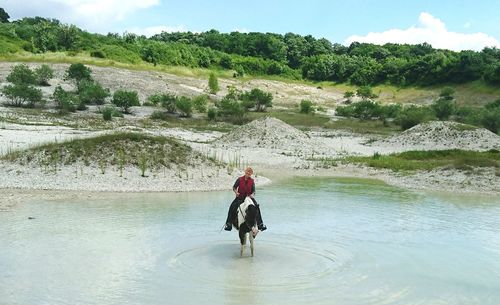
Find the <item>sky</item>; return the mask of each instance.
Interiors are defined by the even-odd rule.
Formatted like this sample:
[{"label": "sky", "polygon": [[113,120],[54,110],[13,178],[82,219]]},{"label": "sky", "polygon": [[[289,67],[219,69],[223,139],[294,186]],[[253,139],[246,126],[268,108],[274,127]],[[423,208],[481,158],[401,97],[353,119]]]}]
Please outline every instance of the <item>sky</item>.
[{"label": "sky", "polygon": [[11,17],[10,21],[26,17],[38,16],[58,19],[64,23],[74,24],[87,31],[105,34],[109,32],[118,33],[130,32],[148,36],[165,31],[169,32],[184,31],[201,32],[213,29],[226,33],[234,31],[245,32],[268,32],[282,34],[290,32],[302,35],[311,35],[317,38],[325,38],[332,42],[347,45],[354,41],[382,44],[389,42],[414,44],[426,42],[436,48],[456,50],[480,50],[486,47],[500,47],[500,0],[309,0],[305,1],[285,0],[184,0],[180,1],[164,0],[0,0],[0,5]]}]

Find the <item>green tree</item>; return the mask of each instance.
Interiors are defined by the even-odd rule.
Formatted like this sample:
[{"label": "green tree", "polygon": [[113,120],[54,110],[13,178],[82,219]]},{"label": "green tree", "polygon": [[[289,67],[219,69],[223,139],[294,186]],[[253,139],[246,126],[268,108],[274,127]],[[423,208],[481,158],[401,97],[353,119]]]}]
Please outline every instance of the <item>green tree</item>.
[{"label": "green tree", "polygon": [[9,14],[2,8],[0,8],[0,23],[8,23],[10,18]]},{"label": "green tree", "polygon": [[357,89],[356,94],[362,98],[363,99],[373,98],[377,97],[373,92],[371,86],[362,86]]},{"label": "green tree", "polygon": [[455,90],[453,88],[449,87],[445,87],[441,90],[440,95],[440,97],[447,100],[452,100],[454,98],[453,96],[455,92]]},{"label": "green tree", "polygon": [[207,111],[207,107],[208,97],[207,95],[200,95],[193,98],[193,107],[200,113],[204,113]]},{"label": "green tree", "polygon": [[216,119],[217,115],[217,109],[214,107],[210,107],[212,108],[208,109],[207,113],[207,117],[210,121],[214,121]]},{"label": "green tree", "polygon": [[453,100],[443,97],[441,97],[432,104],[431,107],[433,110],[437,118],[441,120],[447,120],[455,111],[455,104]]},{"label": "green tree", "polygon": [[[252,105],[252,103],[255,107],[257,112],[263,112],[265,111],[267,107],[272,107],[272,101],[273,97],[271,93],[267,92],[264,91],[257,88],[253,88],[250,92],[243,93],[240,98],[243,100],[251,101],[251,103],[246,104],[248,105]],[[250,108],[252,107],[247,107]]]},{"label": "green tree", "polygon": [[30,85],[25,83],[19,83],[12,85],[8,85],[2,88],[1,92],[11,101],[6,103],[6,104],[10,106],[34,108],[37,103],[42,103],[42,93],[40,89],[37,89]]},{"label": "green tree", "polygon": [[176,105],[178,98],[178,97],[172,94],[162,94],[161,97],[161,106],[167,109],[167,112],[172,114],[176,112]]},{"label": "green tree", "polygon": [[313,102],[309,100],[301,100],[300,105],[300,113],[303,113],[308,114],[314,111]]},{"label": "green tree", "polygon": [[210,73],[208,82],[209,90],[211,94],[215,94],[219,91],[219,87],[218,80],[214,73]]},{"label": "green tree", "polygon": [[35,75],[37,84],[44,86],[49,86],[51,85],[47,82],[54,77],[54,71],[48,65],[44,64],[35,69],[34,74]]},{"label": "green tree", "polygon": [[56,104],[56,108],[58,108],[60,112],[60,113],[75,112],[76,110],[77,101],[77,97],[73,94],[71,92],[65,91],[59,84],[55,89],[53,94],[52,97],[54,101]]},{"label": "green tree", "polygon": [[86,105],[90,104],[101,105],[105,103],[105,99],[109,97],[110,95],[109,89],[103,87],[99,82],[95,81],[84,80],[80,82],[80,88],[78,94],[81,103]]},{"label": "green tree", "polygon": [[15,84],[22,84],[33,85],[37,83],[36,75],[33,72],[27,65],[23,64],[20,64],[13,67],[10,73],[7,77],[7,81],[12,83]]},{"label": "green tree", "polygon": [[77,88],[80,89],[80,83],[85,80],[86,81],[92,81],[92,78],[91,73],[92,73],[91,69],[80,63],[75,63],[77,64],[71,64],[66,73],[65,78],[67,80],[71,80],[75,81]]},{"label": "green tree", "polygon": [[500,107],[496,107],[498,108],[495,108],[483,111],[481,119],[481,124],[487,129],[494,133],[498,133],[498,132],[500,128]]},{"label": "green tree", "polygon": [[183,96],[182,96],[177,100],[176,105],[177,108],[180,112],[181,116],[186,117],[191,117],[192,113],[193,104],[190,98]]},{"label": "green tree", "polygon": [[396,124],[397,123],[401,126],[402,130],[406,130],[410,128],[426,121],[430,120],[432,116],[430,115],[428,107],[420,107],[411,105],[411,106],[406,107],[402,110],[400,114],[396,120]]},{"label": "green tree", "polygon": [[124,113],[130,113],[129,108],[133,106],[139,106],[140,104],[137,92],[135,91],[118,90],[114,92],[112,102],[115,106],[121,107]]}]

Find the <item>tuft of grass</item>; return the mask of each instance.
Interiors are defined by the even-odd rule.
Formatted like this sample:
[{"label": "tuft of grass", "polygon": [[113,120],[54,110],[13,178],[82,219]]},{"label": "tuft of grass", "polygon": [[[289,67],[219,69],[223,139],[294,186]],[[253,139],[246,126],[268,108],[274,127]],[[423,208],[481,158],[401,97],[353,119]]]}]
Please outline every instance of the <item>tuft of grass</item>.
[{"label": "tuft of grass", "polygon": [[500,152],[493,150],[482,152],[453,149],[453,150],[412,151],[405,152],[397,154],[383,155],[368,157],[347,157],[345,160],[349,162],[365,164],[371,167],[389,169],[395,171],[404,171],[431,170],[437,168],[443,168],[464,170],[468,170],[477,167],[489,167],[500,168]]}]

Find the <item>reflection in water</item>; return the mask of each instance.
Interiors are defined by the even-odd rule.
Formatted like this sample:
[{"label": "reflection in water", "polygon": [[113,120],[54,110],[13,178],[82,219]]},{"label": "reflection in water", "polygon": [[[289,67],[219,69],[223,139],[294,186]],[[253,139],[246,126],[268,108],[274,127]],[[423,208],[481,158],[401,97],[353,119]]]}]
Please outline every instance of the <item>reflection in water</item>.
[{"label": "reflection in water", "polygon": [[164,194],[106,194],[97,199],[38,201],[24,202],[0,213],[0,304],[194,304],[246,304],[250,303],[291,304],[500,304],[500,228],[497,224],[500,213],[499,198],[471,196],[451,197],[447,195],[409,192],[369,181],[297,178],[282,185],[259,189],[259,199],[269,230],[257,235],[255,257],[239,257],[239,243],[236,231],[219,233],[231,199],[231,192]]}]

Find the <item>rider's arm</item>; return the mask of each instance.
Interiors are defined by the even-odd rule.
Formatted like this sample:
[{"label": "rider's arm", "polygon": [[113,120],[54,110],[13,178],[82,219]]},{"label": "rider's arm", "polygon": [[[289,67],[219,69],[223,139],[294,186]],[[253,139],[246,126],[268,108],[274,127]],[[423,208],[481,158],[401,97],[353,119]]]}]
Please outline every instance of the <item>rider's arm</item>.
[{"label": "rider's arm", "polygon": [[237,197],[239,195],[238,191],[239,185],[239,179],[237,179],[234,184],[233,187],[233,191]]}]

